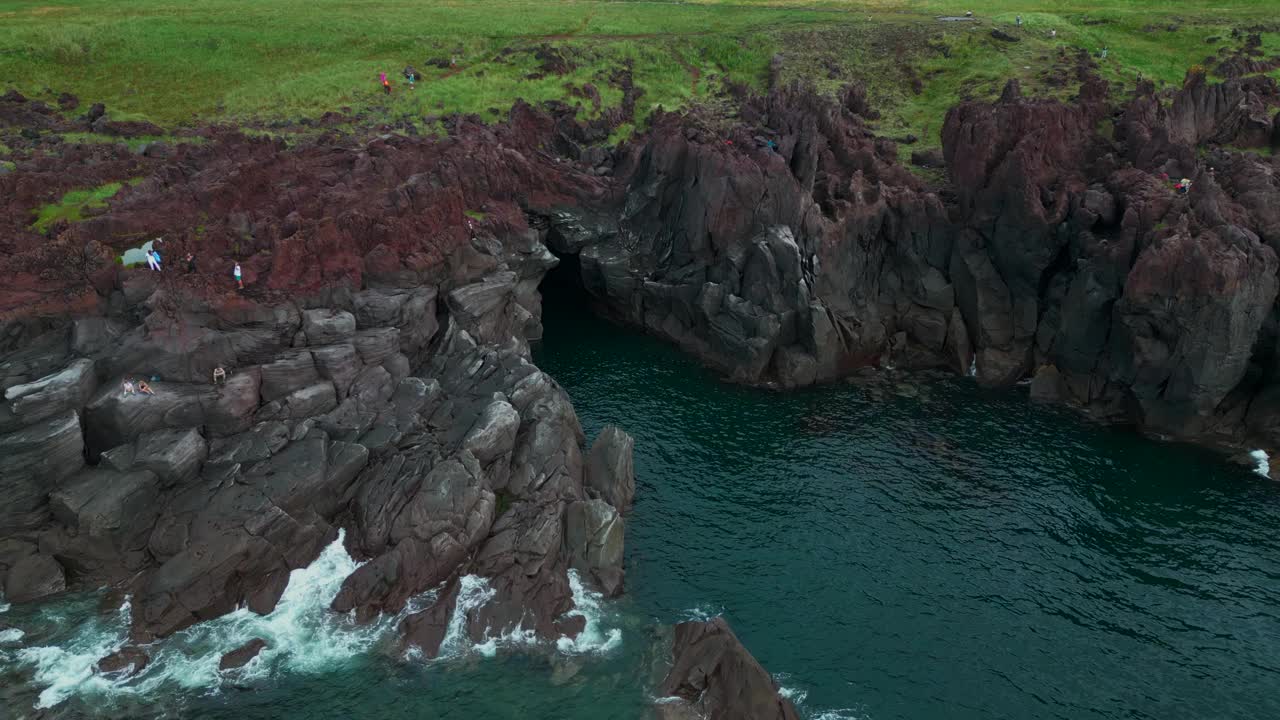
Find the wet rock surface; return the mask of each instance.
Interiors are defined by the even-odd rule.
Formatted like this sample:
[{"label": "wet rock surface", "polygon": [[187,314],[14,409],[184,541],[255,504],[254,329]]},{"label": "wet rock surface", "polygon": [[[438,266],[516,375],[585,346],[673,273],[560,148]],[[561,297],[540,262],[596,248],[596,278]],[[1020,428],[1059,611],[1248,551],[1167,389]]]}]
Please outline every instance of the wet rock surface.
[{"label": "wet rock surface", "polygon": [[219,670],[224,671],[241,668],[257,657],[260,652],[268,646],[267,642],[259,638],[254,638],[238,648],[224,654],[219,661]]},{"label": "wet rock surface", "polygon": [[132,675],[142,671],[150,662],[150,656],[142,649],[135,646],[127,646],[102,658],[97,664],[97,668],[100,673],[107,674]]},{"label": "wet rock surface", "polygon": [[672,667],[659,687],[659,696],[666,698],[678,698],[681,702],[665,701],[659,705],[659,718],[701,717],[707,720],[798,720],[799,716],[790,700],[779,695],[779,687],[772,677],[746,650],[722,618],[706,621],[685,622],[675,626]]}]

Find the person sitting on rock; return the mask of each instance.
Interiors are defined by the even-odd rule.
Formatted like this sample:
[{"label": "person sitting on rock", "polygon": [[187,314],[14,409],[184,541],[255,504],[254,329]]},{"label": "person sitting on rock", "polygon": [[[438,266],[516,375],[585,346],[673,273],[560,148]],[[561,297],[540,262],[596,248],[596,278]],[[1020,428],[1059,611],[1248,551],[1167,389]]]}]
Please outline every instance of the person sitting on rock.
[{"label": "person sitting on rock", "polygon": [[160,271],[160,267],[159,256],[153,251],[149,249],[146,251],[145,255],[149,268],[153,271]]},{"label": "person sitting on rock", "polygon": [[122,386],[124,395],[128,395],[135,394],[135,387],[131,379],[126,378],[123,382]]},{"label": "person sitting on rock", "polygon": [[225,384],[226,378],[226,370],[222,367],[218,367],[213,370],[213,384],[217,385],[220,384]]},{"label": "person sitting on rock", "polygon": [[148,385],[146,381],[140,380],[138,383],[138,391],[143,394],[149,395],[153,395],[155,394],[151,387]]},{"label": "person sitting on rock", "polygon": [[195,258],[192,253],[188,253],[186,257],[187,269],[187,273],[191,274],[195,273],[197,268]]},{"label": "person sitting on rock", "polygon": [[1186,178],[1182,178],[1180,182],[1178,183],[1177,188],[1177,193],[1184,195],[1188,194],[1192,183],[1190,179]]}]

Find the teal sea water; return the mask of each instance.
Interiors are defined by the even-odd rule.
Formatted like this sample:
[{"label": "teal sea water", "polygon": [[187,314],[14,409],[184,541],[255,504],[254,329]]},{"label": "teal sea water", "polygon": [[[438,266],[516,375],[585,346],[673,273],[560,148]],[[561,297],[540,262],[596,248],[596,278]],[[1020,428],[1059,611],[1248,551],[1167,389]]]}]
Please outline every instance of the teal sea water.
[{"label": "teal sea water", "polygon": [[[962,378],[924,382],[903,377],[783,394],[726,385],[666,345],[584,314],[581,298],[562,289],[547,295],[547,333],[536,359],[571,395],[589,438],[610,422],[636,437],[637,503],[628,523],[627,597],[603,602],[582,591],[592,624],[580,645],[547,649],[507,637],[478,648],[457,644],[445,659],[429,663],[399,656],[390,621],[356,629],[322,611],[352,562],[336,546],[294,578],[280,609],[267,618],[236,614],[169,641],[139,680],[120,686],[95,680],[87,667],[120,639],[126,610],[101,611],[99,597],[80,598],[37,609],[13,607],[0,614],[0,717],[427,718],[629,719],[645,717],[665,653],[662,624],[721,614],[810,718],[930,719],[935,718],[1280,718],[1280,485],[1195,448],[1153,442],[1123,430],[1090,425],[1066,411],[1031,406],[1021,392],[984,392]],[[218,680],[217,656],[256,635],[273,644],[247,678]]]}]

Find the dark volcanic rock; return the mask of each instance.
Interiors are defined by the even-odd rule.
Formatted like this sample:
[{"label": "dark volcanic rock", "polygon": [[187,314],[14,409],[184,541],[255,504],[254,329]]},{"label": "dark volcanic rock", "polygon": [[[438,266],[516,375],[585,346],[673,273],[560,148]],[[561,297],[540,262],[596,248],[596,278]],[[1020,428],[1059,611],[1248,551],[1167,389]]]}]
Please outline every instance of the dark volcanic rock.
[{"label": "dark volcanic rock", "polygon": [[[457,618],[451,594],[404,622],[407,641],[435,654],[451,618],[465,641],[525,630],[548,640],[570,630],[570,569],[611,594],[622,588],[623,515],[635,494],[630,438],[607,429],[584,458],[584,434],[564,390],[530,363],[530,343],[542,336],[540,281],[561,255],[577,255],[583,284],[599,311],[668,339],[737,382],[792,387],[836,380],[868,366],[974,371],[984,385],[1011,385],[1037,370],[1032,396],[1185,437],[1205,436],[1280,450],[1276,251],[1280,246],[1280,169],[1274,159],[1213,146],[1262,144],[1277,137],[1274,82],[1244,74],[1217,85],[1196,74],[1169,100],[1143,82],[1126,98],[1111,97],[1086,54],[1075,58],[1080,94],[1071,102],[1026,99],[1011,82],[996,102],[963,102],[945,117],[942,156],[916,159],[949,175],[941,191],[899,165],[897,143],[875,134],[866,89],[851,85],[835,100],[794,84],[755,97],[736,91],[733,125],[709,124],[698,114],[655,113],[651,127],[614,152],[602,146],[611,131],[634,114],[636,90],[622,71],[623,106],[583,122],[569,108],[516,106],[503,124],[451,117],[446,139],[387,135],[363,143],[330,134],[292,145],[214,128],[200,142],[142,154],[107,145],[63,143],[58,153],[33,152],[0,180],[1,259],[0,322],[0,565],[21,596],[128,582],[135,640],[144,642],[241,607],[269,613],[290,578],[339,535],[364,564],[346,580],[333,606],[365,620],[443,582],[483,589]],[[92,217],[44,236],[29,227],[32,210],[73,188],[142,176]],[[155,274],[110,263],[135,238],[163,235],[175,257],[194,247],[199,272]],[[0,96],[0,126],[40,137],[84,129],[41,103]],[[153,377],[154,394],[124,393],[124,379]],[[124,135],[139,129],[112,125],[99,107],[86,121]],[[241,263],[247,287],[230,288],[229,267]],[[549,70],[568,57],[547,49]],[[1168,180],[1193,180],[1184,195]]]},{"label": "dark volcanic rock", "polygon": [[5,501],[0,508],[0,534],[7,536],[16,531],[41,527],[47,517],[45,498],[58,482],[73,474],[84,465],[84,441],[79,417],[75,411],[67,410],[62,414],[11,433],[0,435],[0,490]]},{"label": "dark volcanic rock", "polygon": [[268,644],[260,638],[254,638],[240,647],[224,654],[219,661],[219,671],[225,671],[243,667],[256,657]]},{"label": "dark volcanic rock", "polygon": [[136,674],[142,671],[150,663],[150,657],[145,650],[135,646],[127,646],[100,659],[97,665],[98,672],[105,674],[114,674],[119,673],[126,676]]},{"label": "dark volcanic rock", "polygon": [[20,559],[8,570],[4,584],[5,598],[16,603],[24,603],[41,599],[61,592],[67,587],[63,567],[52,557],[42,554],[33,554]]},{"label": "dark volcanic rock", "polygon": [[[944,278],[951,240],[942,203],[893,160],[897,153],[866,130],[856,92],[846,97],[846,106],[835,107],[807,91],[789,88],[745,102],[742,120],[750,127],[772,128],[777,148],[759,147],[748,129],[733,133],[732,143],[690,131],[676,116],[658,116],[651,136],[627,171],[633,190],[620,226],[580,252],[584,286],[613,313],[670,339],[736,380],[794,386],[835,379],[847,368],[880,356],[898,323],[917,303],[938,302],[942,308],[921,307],[920,313],[938,312],[943,323],[952,302],[944,279],[945,298],[926,294],[932,278]],[[901,292],[901,302],[883,303],[887,295]]]},{"label": "dark volcanic rock", "polygon": [[921,167],[935,169],[939,169],[945,167],[945,159],[940,149],[933,148],[927,150],[913,151],[910,158],[912,164]]},{"label": "dark volcanic rock", "polygon": [[1248,236],[1223,237],[1215,232],[1194,237],[1180,233],[1148,246],[1137,258],[1115,310],[1118,324],[1114,341],[1119,359],[1116,375],[1128,384],[1141,405],[1148,424],[1189,435],[1201,430],[1196,421],[1212,413],[1245,375],[1258,334],[1277,296],[1277,259],[1274,252]]},{"label": "dark volcanic rock", "polygon": [[704,622],[687,622],[676,625],[672,667],[660,687],[659,695],[681,698],[705,720],[798,720],[799,716],[791,702],[778,694],[778,686],[771,676],[745,649],[723,619],[717,618]]}]

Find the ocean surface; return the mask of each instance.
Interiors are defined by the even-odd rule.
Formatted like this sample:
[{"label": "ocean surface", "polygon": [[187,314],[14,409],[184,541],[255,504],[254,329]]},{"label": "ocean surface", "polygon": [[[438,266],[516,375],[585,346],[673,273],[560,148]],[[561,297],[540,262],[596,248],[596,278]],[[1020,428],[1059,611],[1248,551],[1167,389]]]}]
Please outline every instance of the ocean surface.
[{"label": "ocean surface", "polygon": [[[585,314],[580,296],[548,293],[546,335],[535,360],[569,391],[589,438],[612,422],[636,437],[637,502],[627,527],[627,596],[610,602],[576,588],[589,627],[579,642],[548,647],[515,635],[475,646],[450,636],[446,656],[430,663],[397,651],[393,618],[360,628],[324,610],[353,562],[335,543],[310,567],[295,573],[279,609],[265,618],[242,612],[189,630],[153,649],[153,664],[133,682],[109,683],[91,673],[92,664],[123,640],[129,609],[96,595],[0,611],[0,718],[502,718],[589,720],[646,718],[670,641],[664,624],[722,614],[809,719],[917,720],[1015,718],[1280,718],[1280,485],[1205,450],[1154,442],[1122,429],[1094,426],[1063,410],[1032,406],[1022,391],[981,391],[969,379],[878,375],[833,387],[784,394],[726,385],[671,347]],[[218,657],[255,636],[272,645],[243,675],[219,678]],[[485,582],[470,578],[463,604],[485,602]]]}]

